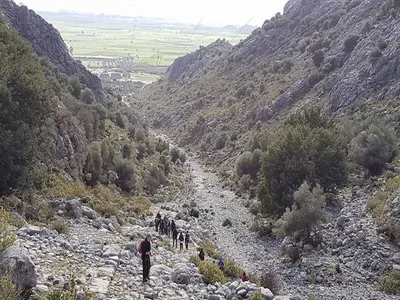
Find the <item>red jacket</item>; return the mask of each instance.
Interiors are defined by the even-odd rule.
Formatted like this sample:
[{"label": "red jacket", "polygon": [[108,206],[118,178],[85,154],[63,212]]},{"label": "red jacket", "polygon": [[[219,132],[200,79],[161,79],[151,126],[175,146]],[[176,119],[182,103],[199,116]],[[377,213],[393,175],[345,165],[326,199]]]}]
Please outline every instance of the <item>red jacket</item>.
[{"label": "red jacket", "polygon": [[242,278],[242,282],[244,282],[248,281],[248,276],[246,275],[245,274]]}]

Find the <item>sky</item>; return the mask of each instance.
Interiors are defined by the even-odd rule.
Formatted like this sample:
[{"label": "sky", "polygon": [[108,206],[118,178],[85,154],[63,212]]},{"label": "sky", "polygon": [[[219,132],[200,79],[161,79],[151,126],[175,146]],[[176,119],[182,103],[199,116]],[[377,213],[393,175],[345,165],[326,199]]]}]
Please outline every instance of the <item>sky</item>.
[{"label": "sky", "polygon": [[137,16],[158,18],[171,19],[184,22],[197,24],[201,21],[201,25],[245,25],[246,23],[257,26],[261,26],[265,20],[270,18],[278,12],[282,12],[285,4],[288,0],[179,0],[21,0],[23,1],[14,0],[19,4],[23,4],[36,11],[47,11],[70,10],[81,13],[104,14],[114,14],[126,16]]}]

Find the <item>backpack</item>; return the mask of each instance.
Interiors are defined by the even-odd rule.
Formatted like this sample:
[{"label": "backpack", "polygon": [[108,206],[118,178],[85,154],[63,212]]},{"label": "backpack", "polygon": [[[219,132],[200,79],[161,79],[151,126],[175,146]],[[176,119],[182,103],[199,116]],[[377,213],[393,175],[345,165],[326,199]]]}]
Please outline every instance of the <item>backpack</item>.
[{"label": "backpack", "polygon": [[189,233],[186,233],[185,238],[185,240],[189,242],[190,241],[190,237]]},{"label": "backpack", "polygon": [[142,245],[144,241],[143,239],[139,244],[138,248],[138,252],[141,253],[142,253]]}]

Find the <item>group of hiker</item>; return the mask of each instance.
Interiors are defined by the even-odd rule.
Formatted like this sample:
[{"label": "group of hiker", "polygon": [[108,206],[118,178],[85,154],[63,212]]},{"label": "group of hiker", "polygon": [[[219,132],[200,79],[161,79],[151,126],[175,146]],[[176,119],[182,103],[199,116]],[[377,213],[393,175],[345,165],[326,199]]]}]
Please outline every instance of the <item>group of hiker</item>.
[{"label": "group of hiker", "polygon": [[178,247],[178,241],[179,239],[180,250],[183,250],[184,243],[187,251],[189,246],[190,240],[190,235],[189,230],[186,230],[185,236],[184,234],[183,236],[183,232],[178,232],[178,229],[173,219],[171,222],[166,215],[163,219],[160,213],[161,212],[158,212],[155,219],[155,229],[158,233],[170,236],[172,232],[172,235],[173,247]]},{"label": "group of hiker", "polygon": [[[178,235],[178,231],[175,224],[174,219],[170,222],[166,216],[163,219],[158,211],[155,221],[156,232],[167,235],[169,236],[172,231],[173,247],[177,247],[178,239],[180,246],[180,250],[183,250],[183,244],[184,242],[187,250],[190,241],[190,237],[189,230],[186,231],[185,236],[183,236],[182,230]],[[150,280],[149,276],[151,263],[150,265],[151,248],[152,234],[147,234],[144,240],[140,242],[138,247],[138,251],[141,255],[143,267],[143,282]],[[223,271],[225,266],[223,259],[220,257],[217,263],[219,269]],[[205,253],[203,248],[201,247],[198,255],[201,261],[205,261]],[[248,277],[245,272],[243,274],[242,281],[248,281]]]}]

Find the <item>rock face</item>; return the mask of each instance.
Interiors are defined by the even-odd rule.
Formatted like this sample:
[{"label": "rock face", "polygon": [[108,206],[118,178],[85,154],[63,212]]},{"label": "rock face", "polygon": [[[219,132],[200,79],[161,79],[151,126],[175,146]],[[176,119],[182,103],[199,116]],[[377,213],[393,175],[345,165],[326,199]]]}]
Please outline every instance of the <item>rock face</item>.
[{"label": "rock face", "polygon": [[31,288],[35,287],[37,283],[37,275],[34,263],[32,261],[28,255],[25,249],[15,246],[10,246],[0,257],[0,266],[10,273],[12,279],[15,284],[22,289]]},{"label": "rock face", "polygon": [[100,79],[96,76],[92,74],[80,63],[74,60],[71,56],[68,48],[57,29],[56,29],[33,11],[24,6],[19,6],[11,0],[2,0],[0,3],[0,14],[3,15],[7,23],[12,27],[19,31],[21,35],[31,42],[36,53],[41,56],[47,57],[52,63],[58,67],[59,71],[68,75],[76,75],[83,74],[86,78],[86,85],[95,93],[97,100],[102,101],[101,83]]}]

